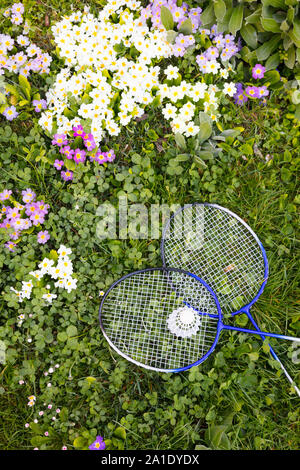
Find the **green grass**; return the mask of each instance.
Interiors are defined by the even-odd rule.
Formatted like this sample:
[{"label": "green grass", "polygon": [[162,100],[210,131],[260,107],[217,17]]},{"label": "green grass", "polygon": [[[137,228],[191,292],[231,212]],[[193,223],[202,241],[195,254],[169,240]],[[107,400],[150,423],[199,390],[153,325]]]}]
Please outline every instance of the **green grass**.
[{"label": "green grass", "polygon": [[[299,398],[257,337],[224,332],[215,352],[203,365],[181,374],[163,374],[146,371],[131,364],[112,351],[103,337],[98,324],[99,290],[106,290],[112,282],[128,272],[146,267],[161,266],[159,240],[134,240],[98,241],[95,235],[96,208],[105,200],[117,205],[118,196],[126,194],[130,202],[181,204],[206,201],[218,203],[234,211],[253,228],[266,248],[270,266],[270,277],[264,292],[252,309],[252,314],[262,329],[300,336],[298,216],[299,202],[298,185],[300,126],[292,119],[293,109],[281,94],[272,96],[266,107],[251,106],[240,109],[230,103],[224,117],[230,127],[243,126],[244,132],[225,147],[222,156],[217,160],[209,162],[206,169],[199,168],[191,161],[181,162],[178,176],[169,174],[170,162],[176,156],[174,140],[163,141],[168,129],[159,114],[149,113],[148,119],[124,130],[119,138],[109,142],[119,149],[116,162],[107,168],[94,171],[94,167],[87,164],[73,184],[62,184],[55,170],[43,162],[27,161],[23,148],[36,144],[41,148],[50,148],[49,141],[31,124],[14,122],[9,130],[7,123],[1,120],[0,138],[0,185],[20,190],[31,187],[52,206],[45,227],[51,234],[51,241],[44,247],[38,246],[34,235],[24,236],[20,253],[12,256],[0,249],[2,272],[0,279],[0,339],[9,342],[9,362],[0,368],[0,449],[60,449],[64,444],[71,448],[86,448],[100,433],[112,448],[139,449],[194,449],[202,446],[215,449],[267,449],[286,450],[299,448]],[[79,279],[78,288],[69,301],[63,297],[46,310],[34,301],[21,307],[9,297],[9,288],[24,277],[50,249],[57,249],[61,242],[71,247],[74,255],[74,269]],[[32,24],[40,25],[47,12],[53,20],[69,8],[69,2],[32,2]],[[274,348],[299,386],[300,378],[299,365],[292,363],[290,344],[272,340]],[[63,410],[54,427],[44,416],[28,430],[24,423],[31,423],[45,401]],[[61,341],[58,335],[71,325],[78,329],[78,338]],[[27,320],[21,330],[16,325],[16,316],[21,312],[35,315],[31,321]],[[51,378],[52,389],[45,387],[50,378],[43,375],[56,362],[61,366]],[[53,340],[35,347],[40,335],[46,335],[48,329],[53,335]],[[27,407],[27,397],[33,393],[38,397],[35,409]],[[251,327],[244,317],[234,317],[229,323]],[[144,158],[138,166],[132,157],[135,152]],[[155,142],[148,129],[154,129],[160,140]],[[126,436],[119,437],[117,427],[125,428]],[[25,340],[30,333],[34,340],[31,346]],[[18,385],[19,378],[25,379],[25,385]],[[45,28],[35,31],[43,37]],[[44,432],[50,430],[50,437],[44,437]]]}]

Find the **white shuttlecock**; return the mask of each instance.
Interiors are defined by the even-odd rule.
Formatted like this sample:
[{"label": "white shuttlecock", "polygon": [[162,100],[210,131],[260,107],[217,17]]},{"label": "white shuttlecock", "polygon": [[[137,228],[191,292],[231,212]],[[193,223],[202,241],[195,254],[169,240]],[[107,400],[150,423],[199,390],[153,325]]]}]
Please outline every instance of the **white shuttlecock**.
[{"label": "white shuttlecock", "polygon": [[199,328],[201,321],[200,315],[193,309],[186,306],[177,309],[172,312],[169,316],[167,320],[167,324],[170,331],[177,336],[185,338],[196,334]]}]

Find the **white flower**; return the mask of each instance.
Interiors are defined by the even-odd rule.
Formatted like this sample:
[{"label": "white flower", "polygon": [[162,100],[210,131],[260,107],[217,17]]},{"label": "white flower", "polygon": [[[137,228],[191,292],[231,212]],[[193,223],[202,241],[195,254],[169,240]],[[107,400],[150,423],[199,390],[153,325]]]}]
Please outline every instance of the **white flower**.
[{"label": "white flower", "polygon": [[231,97],[233,97],[237,90],[237,89],[234,83],[232,82],[228,83],[227,81],[224,85],[223,92]]},{"label": "white flower", "polygon": [[199,126],[196,125],[192,122],[190,122],[186,124],[185,136],[187,137],[191,136],[195,136],[200,130]]},{"label": "white flower", "polygon": [[165,71],[164,72],[167,77],[167,79],[171,80],[172,79],[176,79],[178,77],[179,73],[178,74],[179,70],[178,67],[170,65],[165,69]]},{"label": "white flower", "polygon": [[45,294],[41,297],[44,299],[50,304],[52,303],[53,299],[57,298],[57,295],[55,294],[54,294],[49,293]]},{"label": "white flower", "polygon": [[177,108],[173,105],[169,103],[163,108],[162,112],[163,116],[167,119],[174,119],[177,115]]},{"label": "white flower", "polygon": [[65,245],[60,245],[60,247],[57,252],[61,256],[59,257],[64,257],[69,256],[72,252],[72,250],[71,249],[64,246]]},{"label": "white flower", "polygon": [[38,265],[40,269],[41,274],[44,275],[44,274],[48,274],[51,267],[53,266],[54,262],[54,261],[47,258],[44,258],[42,262]]}]

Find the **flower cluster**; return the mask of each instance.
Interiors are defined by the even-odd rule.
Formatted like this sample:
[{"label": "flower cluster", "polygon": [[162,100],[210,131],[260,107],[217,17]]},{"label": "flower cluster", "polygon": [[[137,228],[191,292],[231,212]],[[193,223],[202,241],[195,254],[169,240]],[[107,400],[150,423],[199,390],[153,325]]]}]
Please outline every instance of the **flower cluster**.
[{"label": "flower cluster", "polygon": [[228,74],[226,70],[226,65],[230,59],[238,53],[240,49],[239,45],[235,42],[235,38],[230,34],[223,35],[222,33],[217,33],[216,27],[212,27],[211,30],[205,29],[200,31],[202,35],[211,37],[212,45],[203,52],[196,56],[196,61],[202,73],[207,74],[211,73],[215,75],[219,73],[221,77],[226,78]]},{"label": "flower cluster", "polygon": [[146,23],[139,17],[140,3],[133,0],[109,0],[96,18],[86,8],[83,13],[75,12],[58,23],[52,28],[54,39],[61,57],[65,60],[66,67],[57,75],[54,84],[46,94],[48,110],[42,114],[39,123],[50,134],[67,134],[74,126],[83,125],[87,133],[92,133],[96,144],[100,143],[106,135],[117,136],[120,132],[121,126],[125,126],[133,119],[142,115],[145,107],[155,99],[155,89],[158,85],[160,68],[151,64],[153,60],[158,61],[163,58],[171,56],[172,48],[166,39],[166,32],[150,31]]},{"label": "flower cluster", "polygon": [[[25,26],[21,34],[14,38],[7,34],[0,34],[0,75],[3,75],[6,71],[22,75],[26,77],[32,72],[40,74],[45,73],[49,73],[52,59],[48,53],[43,53],[41,49],[35,44],[31,42],[28,36],[28,27]],[[13,24],[20,25],[23,21],[24,7],[22,3],[17,3],[3,13],[8,19],[9,17]]]},{"label": "flower cluster", "polygon": [[23,21],[24,5],[21,3],[14,3],[11,8],[6,9],[3,14],[4,14],[5,17],[10,18],[12,23],[16,25],[19,25],[23,23]]},{"label": "flower cluster", "polygon": [[[269,91],[266,85],[257,86],[249,85],[244,89],[242,84],[238,82],[237,86],[237,90],[234,96],[235,104],[242,105],[247,102],[249,98],[254,99],[261,99],[262,103],[264,103],[264,101],[269,94]],[[252,77],[255,79],[259,79],[263,78],[266,70],[264,66],[260,64],[256,64],[252,69]]]},{"label": "flower cluster", "polygon": [[[85,162],[87,157],[89,157],[90,161],[94,161],[101,164],[114,161],[115,157],[114,149],[112,149],[107,152],[102,152],[100,148],[97,147],[93,134],[89,133],[85,133],[83,128],[80,124],[72,128],[73,140],[68,138],[66,134],[56,134],[53,136],[52,145],[57,146],[62,156],[65,160],[56,159],[54,163],[54,167],[61,172],[61,176],[63,180],[68,181],[73,179],[73,173],[70,169],[70,161],[73,161],[77,165]],[[67,167],[66,171],[61,171],[64,165]]]},{"label": "flower cluster", "polygon": [[[3,228],[8,234],[11,240],[4,245],[11,251],[15,251],[16,244],[20,241],[22,233],[28,233],[27,231],[31,228],[38,227],[44,223],[47,214],[50,206],[42,200],[36,200],[36,194],[29,188],[22,191],[22,201],[24,204],[17,202],[12,196],[12,190],[4,189],[0,194],[0,202],[2,206],[0,214],[0,228]],[[44,244],[50,237],[47,231],[41,232],[38,233],[38,243]]]},{"label": "flower cluster", "polygon": [[[39,269],[29,273],[37,282],[41,281],[44,276],[48,276],[55,281],[54,286],[56,288],[60,288],[65,289],[69,293],[77,287],[77,279],[72,277],[73,271],[73,265],[69,255],[73,252],[62,244],[57,252],[57,265],[53,259],[44,258],[40,264],[38,265]],[[33,280],[22,281],[22,287],[21,291],[18,291],[12,287],[11,288],[18,298],[19,302],[23,302],[24,299],[30,299],[33,287]],[[52,303],[53,299],[57,298],[57,294],[50,292],[50,285],[46,284],[46,292],[41,296],[45,301],[50,304]]]},{"label": "flower cluster", "polygon": [[36,400],[36,396],[32,395],[28,397],[28,406],[32,407],[33,406],[35,405]]},{"label": "flower cluster", "polygon": [[188,19],[191,19],[193,31],[194,32],[198,29],[201,24],[200,16],[203,10],[199,7],[194,8],[190,8],[188,4],[182,1],[182,5],[179,7],[176,0],[155,0],[150,3],[146,7],[141,10],[141,16],[144,21],[150,19],[153,27],[159,29],[163,31],[165,29],[161,21],[161,7],[163,6],[167,7],[172,14],[173,20],[178,30],[184,21]]}]

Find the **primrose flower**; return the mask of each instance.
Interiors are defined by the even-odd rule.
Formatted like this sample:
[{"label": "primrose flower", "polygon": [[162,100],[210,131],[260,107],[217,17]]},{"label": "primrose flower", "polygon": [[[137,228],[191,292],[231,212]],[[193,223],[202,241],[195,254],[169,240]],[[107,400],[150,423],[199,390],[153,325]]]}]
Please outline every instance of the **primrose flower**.
[{"label": "primrose flower", "polygon": [[50,238],[50,236],[47,230],[43,231],[40,231],[37,236],[37,240],[39,244],[45,244]]},{"label": "primrose flower", "polygon": [[105,447],[105,443],[102,437],[101,436],[97,436],[96,439],[89,447],[90,450],[104,450],[106,446]]},{"label": "primrose flower", "polygon": [[5,245],[6,249],[7,247],[9,251],[14,252],[15,252],[16,243],[12,242],[7,242]]},{"label": "primrose flower", "polygon": [[260,86],[262,87],[258,87],[258,93],[259,97],[265,97],[269,95],[269,91],[267,87],[265,86]]},{"label": "primrose flower", "polygon": [[[57,298],[57,295],[55,294],[54,294],[49,293],[45,294],[41,297],[44,299],[50,304],[52,303],[53,299]],[[49,385],[50,384],[46,385],[49,386]],[[51,388],[51,383],[50,386]]]},{"label": "primrose flower", "polygon": [[73,127],[74,137],[80,136],[78,137],[83,137],[84,133],[85,134],[82,126],[80,125],[76,126]]},{"label": "primrose flower", "polygon": [[36,196],[36,194],[29,188],[23,191],[22,192],[22,198],[23,202],[28,203],[29,203],[35,200]]},{"label": "primrose flower", "polygon": [[64,171],[61,172],[62,179],[65,181],[69,181],[73,179],[73,172],[68,170],[66,172]]},{"label": "primrose flower", "polygon": [[56,145],[60,147],[67,144],[68,143],[66,135],[62,134],[55,134],[53,139],[52,141],[52,145]]},{"label": "primrose flower", "polygon": [[60,152],[60,153],[65,155],[67,159],[71,160],[72,159],[74,154],[74,150],[68,145],[66,146],[61,147]]},{"label": "primrose flower", "polygon": [[246,95],[247,95],[252,98],[258,98],[259,96],[258,91],[258,87],[254,86],[249,86],[247,87],[246,87],[245,91]]},{"label": "primrose flower", "polygon": [[16,110],[15,106],[11,105],[13,106],[8,107],[4,110],[2,114],[5,116],[7,120],[11,121],[16,118],[19,114]]},{"label": "primrose flower", "polygon": [[84,162],[86,158],[86,152],[84,150],[76,149],[74,153],[73,160],[74,160],[76,164],[83,163],[85,163]]},{"label": "primrose flower", "polygon": [[5,190],[0,193],[0,199],[1,201],[8,200],[10,197],[12,193],[12,191],[10,190],[5,189]]},{"label": "primrose flower", "polygon": [[65,161],[56,159],[53,165],[57,170],[61,170],[62,166],[63,168],[64,163],[64,162]]},{"label": "primrose flower", "polygon": [[255,79],[259,79],[264,77],[264,74],[266,70],[265,67],[260,64],[256,64],[252,69],[252,77]]},{"label": "primrose flower", "polygon": [[47,108],[47,104],[46,100],[42,99],[40,100],[33,100],[32,103],[35,108],[36,113],[37,112],[41,112],[42,110]]}]

